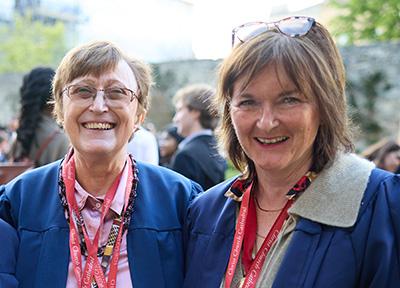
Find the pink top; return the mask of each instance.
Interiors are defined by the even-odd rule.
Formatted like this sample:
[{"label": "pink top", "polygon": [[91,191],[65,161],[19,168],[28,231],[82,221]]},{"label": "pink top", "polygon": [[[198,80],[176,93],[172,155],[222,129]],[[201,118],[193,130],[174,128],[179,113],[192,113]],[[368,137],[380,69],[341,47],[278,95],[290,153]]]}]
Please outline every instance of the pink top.
[{"label": "pink top", "polygon": [[[84,190],[76,180],[75,183],[75,195],[78,206],[82,214],[89,237],[90,237],[92,241],[100,224],[101,210],[102,202],[105,196],[98,197],[94,197]],[[122,176],[113,201],[104,223],[100,236],[100,245],[103,246],[107,241],[108,236],[115,214],[121,215],[124,206],[125,194],[125,189],[128,176],[128,165],[125,165]],[[117,287],[132,287],[132,285],[127,254],[126,235],[127,232],[125,230],[122,240],[118,264],[117,283]],[[70,258],[68,274],[66,288],[76,288],[78,285],[75,277],[72,263]],[[82,256],[82,270],[86,262],[84,256]],[[109,269],[106,270],[106,281],[108,275]],[[101,257],[99,257],[99,262],[101,262]]]}]

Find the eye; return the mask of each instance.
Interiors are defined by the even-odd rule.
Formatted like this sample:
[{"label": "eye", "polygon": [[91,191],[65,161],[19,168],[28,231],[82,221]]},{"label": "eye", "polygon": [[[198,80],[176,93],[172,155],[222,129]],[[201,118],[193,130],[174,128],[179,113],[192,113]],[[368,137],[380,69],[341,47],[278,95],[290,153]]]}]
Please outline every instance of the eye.
[{"label": "eye", "polygon": [[106,94],[109,99],[119,99],[124,97],[128,95],[126,90],[122,88],[118,87],[110,87],[112,88],[107,88],[105,91]]},{"label": "eye", "polygon": [[77,85],[79,86],[71,86],[70,90],[70,94],[73,96],[77,96],[80,98],[91,98],[96,92],[97,91],[93,88],[89,86],[83,86]]},{"label": "eye", "polygon": [[283,95],[280,100],[284,104],[288,104],[290,105],[300,103],[302,101],[300,97],[296,94],[298,93],[288,93],[290,94]]},{"label": "eye", "polygon": [[300,102],[298,101],[300,100],[295,97],[285,97],[283,100],[284,103],[290,104]]},{"label": "eye", "polygon": [[258,106],[258,102],[252,99],[243,99],[245,100],[241,100],[236,103],[235,106],[241,109],[250,109]]}]

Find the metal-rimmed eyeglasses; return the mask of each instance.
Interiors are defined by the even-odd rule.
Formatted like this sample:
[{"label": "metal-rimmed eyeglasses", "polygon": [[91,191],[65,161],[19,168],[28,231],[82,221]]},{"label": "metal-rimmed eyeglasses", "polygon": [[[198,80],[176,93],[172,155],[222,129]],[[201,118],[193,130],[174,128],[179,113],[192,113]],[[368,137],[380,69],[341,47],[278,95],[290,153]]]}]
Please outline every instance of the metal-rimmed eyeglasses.
[{"label": "metal-rimmed eyeglasses", "polygon": [[121,107],[126,105],[133,101],[135,98],[138,99],[138,95],[132,90],[127,88],[121,87],[112,87],[101,89],[97,89],[89,85],[77,84],[67,86],[62,92],[66,94],[72,101],[81,106],[88,106],[92,104],[99,93],[103,91],[103,96],[107,105],[111,107]]},{"label": "metal-rimmed eyeglasses", "polygon": [[291,16],[278,21],[270,22],[251,22],[243,24],[237,27],[232,30],[232,47],[245,42],[263,33],[270,31],[277,31],[285,35],[292,37],[300,37],[306,35],[316,23],[315,19],[310,17],[302,16]]}]

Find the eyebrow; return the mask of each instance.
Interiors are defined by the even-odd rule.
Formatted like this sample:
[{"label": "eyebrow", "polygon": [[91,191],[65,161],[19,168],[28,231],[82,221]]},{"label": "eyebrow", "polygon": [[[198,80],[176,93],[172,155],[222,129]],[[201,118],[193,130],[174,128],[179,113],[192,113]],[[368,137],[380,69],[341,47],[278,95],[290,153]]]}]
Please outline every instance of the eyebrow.
[{"label": "eyebrow", "polygon": [[277,96],[282,97],[287,96],[293,94],[301,95],[299,94],[301,94],[300,91],[299,91],[296,89],[291,89],[293,90],[283,91]]},{"label": "eyebrow", "polygon": [[[76,83],[75,85],[80,83],[87,84],[95,86],[96,85],[96,81],[90,78],[85,78]],[[125,85],[121,82],[118,80],[114,79],[110,79],[105,81],[105,86],[108,86],[114,84],[119,84],[125,87]]]}]

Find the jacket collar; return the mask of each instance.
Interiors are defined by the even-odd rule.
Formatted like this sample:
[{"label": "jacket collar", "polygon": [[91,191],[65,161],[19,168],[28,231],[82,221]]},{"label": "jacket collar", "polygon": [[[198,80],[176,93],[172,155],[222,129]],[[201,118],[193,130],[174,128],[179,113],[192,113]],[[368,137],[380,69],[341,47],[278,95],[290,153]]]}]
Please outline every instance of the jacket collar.
[{"label": "jacket collar", "polygon": [[308,188],[296,201],[289,211],[289,213],[304,218],[327,225],[341,227],[350,227],[355,224],[363,195],[367,186],[372,169],[375,167],[373,163],[363,159],[353,154],[349,154],[339,153],[336,158],[329,167],[324,168],[318,175]]}]

